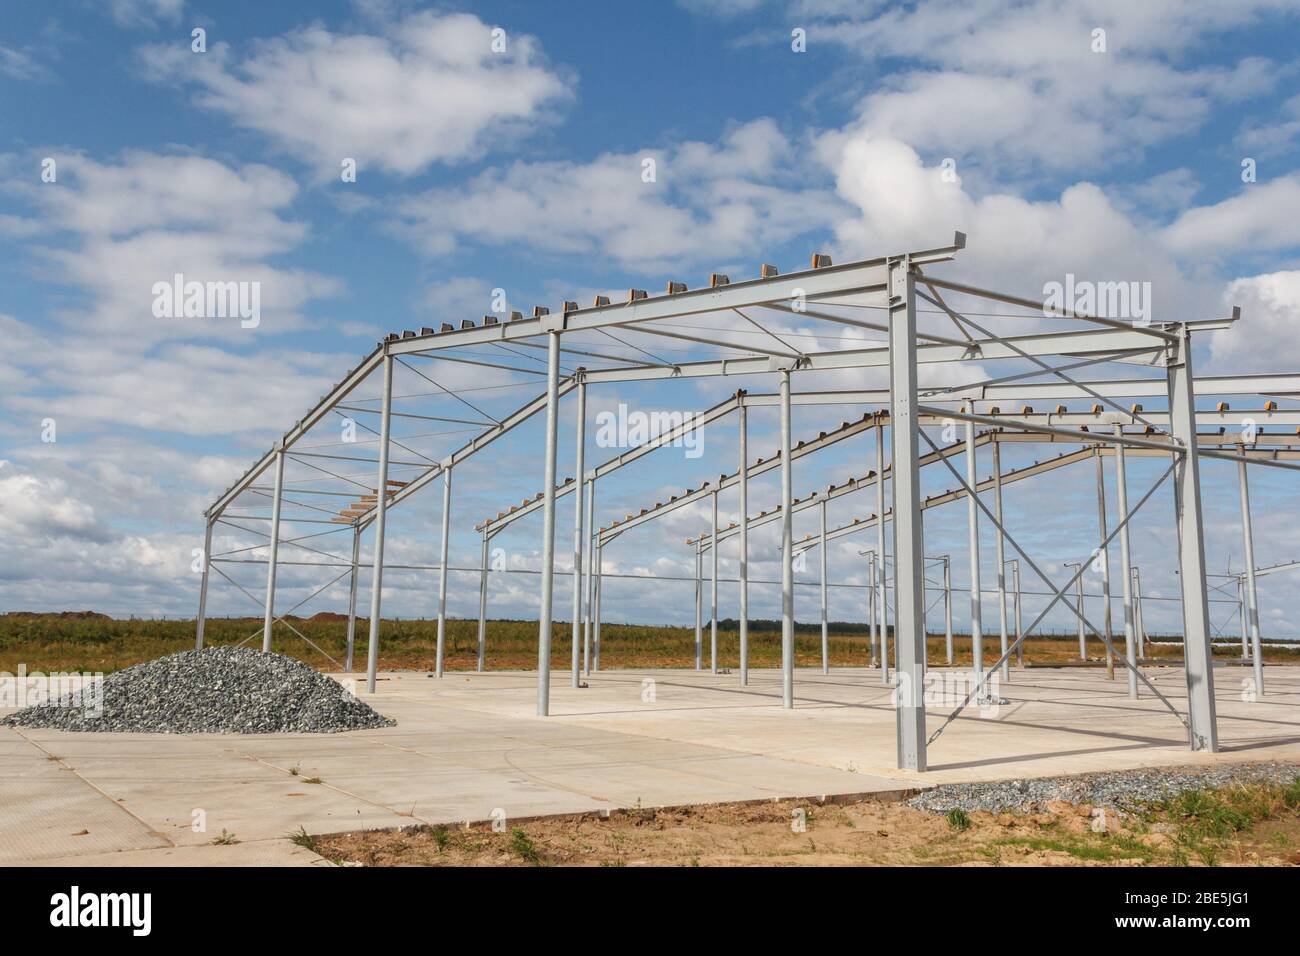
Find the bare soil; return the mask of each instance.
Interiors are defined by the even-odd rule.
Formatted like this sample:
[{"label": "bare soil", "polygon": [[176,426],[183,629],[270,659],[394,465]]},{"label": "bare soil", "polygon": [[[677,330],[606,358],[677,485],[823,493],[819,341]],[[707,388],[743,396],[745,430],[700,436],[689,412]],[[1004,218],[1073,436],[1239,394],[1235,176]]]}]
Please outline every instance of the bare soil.
[{"label": "bare soil", "polygon": [[1094,832],[1097,819],[1092,806],[1060,803],[1034,814],[974,812],[964,821],[894,803],[869,800],[844,804],[791,801],[622,811],[605,818],[589,815],[531,820],[495,832],[487,825],[412,828],[400,831],[376,831],[316,838],[311,848],[338,864],[377,866],[822,866],[862,865],[991,866],[1300,865],[1300,814],[1277,799],[1248,828],[1211,840],[1171,809],[1124,816],[1106,810],[1104,832]]}]

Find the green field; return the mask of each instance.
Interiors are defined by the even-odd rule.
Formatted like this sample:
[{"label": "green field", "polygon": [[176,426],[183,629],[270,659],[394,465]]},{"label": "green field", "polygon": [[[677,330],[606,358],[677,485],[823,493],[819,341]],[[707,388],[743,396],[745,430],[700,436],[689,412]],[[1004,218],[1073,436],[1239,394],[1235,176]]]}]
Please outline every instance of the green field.
[{"label": "green field", "polygon": [[[110,672],[142,661],[193,648],[195,623],[191,620],[115,619],[89,612],[42,614],[18,612],[0,615],[0,671],[14,673],[21,664],[29,671]],[[694,628],[617,624],[602,625],[601,665],[605,668],[689,667],[694,665]],[[345,659],[346,617],[323,614],[276,624],[273,648],[326,671]],[[380,669],[432,669],[435,660],[436,620],[384,620],[381,632],[379,660]],[[528,621],[488,621],[486,667],[499,670],[536,668],[537,659],[537,623]],[[828,647],[832,666],[865,666],[869,660],[869,640],[862,624],[832,623]],[[206,644],[260,647],[262,622],[253,618],[214,618],[206,623]],[[447,624],[445,667],[452,670],[473,670],[476,661],[477,621],[450,620]],[[755,667],[779,667],[780,637],[776,621],[753,621],[750,627],[750,662]],[[1048,664],[1078,661],[1075,637],[1036,637],[1026,642],[1026,663]],[[819,626],[800,622],[796,631],[796,662],[801,667],[821,664]],[[738,666],[739,644],[735,621],[723,620],[719,629],[719,665],[730,669]],[[553,667],[567,667],[571,652],[571,628],[559,621],[553,627]],[[1300,662],[1300,648],[1267,648],[1264,660],[1272,662]],[[358,618],[356,661],[364,667],[368,621]],[[1177,646],[1150,646],[1150,655],[1174,663],[1182,656]],[[957,635],[955,664],[970,663],[970,638]],[[944,662],[944,637],[931,635],[928,650],[931,661]],[[996,636],[984,640],[984,658],[989,665],[997,658],[999,641]],[[1089,641],[1090,659],[1105,658],[1101,641]],[[709,665],[709,631],[704,629],[704,664]],[[1224,658],[1237,657],[1235,649],[1225,648],[1215,653]]]}]

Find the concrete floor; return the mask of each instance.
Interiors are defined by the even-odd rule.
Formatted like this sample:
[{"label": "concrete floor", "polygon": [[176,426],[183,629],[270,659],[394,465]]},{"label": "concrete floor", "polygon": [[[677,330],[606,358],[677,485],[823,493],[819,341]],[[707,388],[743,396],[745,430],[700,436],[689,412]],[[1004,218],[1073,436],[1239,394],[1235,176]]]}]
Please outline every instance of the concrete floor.
[{"label": "concrete floor", "polygon": [[[508,819],[615,808],[787,797],[877,794],[884,798],[936,783],[1220,761],[1300,758],[1300,669],[1276,666],[1267,670],[1268,695],[1253,703],[1241,699],[1246,669],[1218,667],[1215,674],[1222,753],[1192,754],[1180,722],[1153,696],[1129,701],[1122,673],[1111,682],[1097,669],[1016,669],[998,691],[1009,703],[984,716],[973,710],[953,723],[930,749],[930,772],[920,776],[894,770],[894,715],[877,670],[798,671],[794,711],[781,709],[779,673],[754,670],[749,688],[740,688],[737,675],[689,671],[608,671],[586,678],[589,688],[572,689],[567,672],[553,674],[550,720],[535,718],[536,673],[449,674],[440,681],[421,673],[382,674],[372,705],[399,721],[397,727],[339,735],[191,736],[65,733],[0,727],[0,757],[8,771],[0,781],[0,864],[161,865],[304,865],[321,861],[284,838],[301,827],[312,833],[486,819],[499,809]],[[1185,678],[1177,667],[1144,671],[1177,708],[1185,708]],[[953,705],[931,705],[929,729],[937,730]],[[240,842],[216,847],[210,841],[225,829]]]}]

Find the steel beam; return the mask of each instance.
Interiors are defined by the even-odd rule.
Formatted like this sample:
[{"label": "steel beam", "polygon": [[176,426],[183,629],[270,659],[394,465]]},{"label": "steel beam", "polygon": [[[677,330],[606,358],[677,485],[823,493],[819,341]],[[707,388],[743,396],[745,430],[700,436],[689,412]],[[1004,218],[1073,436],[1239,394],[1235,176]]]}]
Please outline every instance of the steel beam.
[{"label": "steel beam", "polygon": [[953,663],[954,657],[953,626],[953,609],[951,579],[951,565],[950,556],[946,555],[943,558],[943,574],[945,621],[945,638],[946,662],[950,667]]},{"label": "steel beam", "polygon": [[201,650],[204,645],[204,634],[206,615],[206,606],[209,584],[209,574],[211,566],[211,548],[213,519],[205,519],[205,527],[202,562],[199,603],[196,621],[195,644],[195,650]]},{"label": "steel beam", "polygon": [[820,587],[821,646],[822,668],[823,674],[829,674],[828,613],[827,590],[827,558],[826,535],[827,528],[826,513],[826,499],[822,497],[820,509],[820,535],[821,539],[820,558]]},{"label": "steel beam", "polygon": [[575,478],[573,483],[576,492],[574,512],[571,647],[571,686],[576,689],[581,685],[581,657],[580,653],[583,577],[584,511],[584,499],[585,483],[583,479],[585,468],[586,384],[580,380],[577,391],[575,418],[576,435]]},{"label": "steel beam", "polygon": [[878,644],[877,625],[877,617],[875,609],[876,599],[876,557],[874,551],[868,551],[867,556],[867,599],[869,624],[870,662],[873,667],[877,665]]},{"label": "steel beam", "polygon": [[1113,639],[1109,557],[1108,548],[1106,544],[1108,537],[1104,471],[1101,456],[1096,456],[1095,467],[1100,544],[1096,552],[1100,560],[1102,582],[1103,624],[1106,650],[1107,678],[1114,679],[1114,663],[1112,650]]},{"label": "steel beam", "polygon": [[593,623],[593,671],[599,671],[602,645],[601,624],[601,603],[603,579],[603,546],[598,542],[595,547],[595,557],[593,565],[595,579]]},{"label": "steel beam", "polygon": [[[1253,542],[1253,532],[1250,505],[1247,465],[1244,460],[1238,462],[1238,476],[1245,568],[1245,594],[1253,667],[1253,674],[1256,694],[1261,697],[1264,692],[1264,683],[1260,628]],[[1246,450],[1243,445],[1242,450],[1243,456]]]},{"label": "steel beam", "polygon": [[376,693],[378,651],[382,600],[382,580],[386,513],[389,500],[388,489],[388,472],[392,395],[393,357],[385,353],[383,360],[383,376],[382,380],[379,460],[376,491],[377,496],[374,523],[375,529],[371,603],[367,655],[367,693],[372,694]]},{"label": "steel beam", "polygon": [[359,578],[359,570],[360,528],[354,524],[353,529],[353,536],[349,590],[347,635],[346,640],[345,672],[352,673],[354,665],[356,612]]},{"label": "steel beam", "polygon": [[697,540],[696,549],[695,572],[695,669],[698,671],[702,670],[702,625],[703,577],[702,564],[703,558],[702,545]]},{"label": "steel beam", "polygon": [[1175,456],[1175,503],[1179,543],[1179,578],[1183,601],[1185,670],[1188,690],[1188,719],[1192,750],[1218,751],[1218,741],[1213,684],[1213,672],[1200,490],[1190,332],[1184,327],[1177,327],[1178,339],[1166,354],[1172,433],[1186,453]]},{"label": "steel beam", "polygon": [[437,678],[442,678],[444,673],[446,610],[447,593],[449,570],[448,566],[450,526],[451,522],[452,468],[446,468],[443,473],[442,525],[440,539],[438,614],[436,641],[435,672]]},{"label": "steel beam", "polygon": [[889,332],[893,490],[895,579],[895,647],[897,674],[896,705],[897,766],[901,769],[920,772],[927,769],[924,685],[924,547],[922,531],[917,394],[917,357],[915,276],[910,263],[904,258],[890,263],[889,312]]},{"label": "steel beam", "polygon": [[592,627],[591,618],[593,613],[594,591],[592,564],[594,557],[595,503],[596,483],[594,478],[587,481],[586,524],[584,531],[585,544],[584,565],[586,581],[584,591],[585,605],[583,627],[583,668],[589,676],[591,672],[591,657]]},{"label": "steel beam", "polygon": [[[875,432],[876,442],[876,471],[875,488],[876,494],[877,588],[876,602],[878,621],[880,675],[882,684],[888,685],[890,681],[887,585],[888,565],[884,529],[884,482],[885,478],[884,431],[883,419],[877,415]],[[897,608],[895,620],[897,628]],[[895,646],[897,654],[897,636]]]},{"label": "steel beam", "polygon": [[780,370],[780,428],[781,438],[780,461],[781,495],[782,623],[782,699],[784,708],[791,709],[794,705],[794,631],[793,564],[792,491],[791,456],[790,370],[786,368]]},{"label": "steel beam", "polygon": [[269,653],[272,645],[272,629],[275,618],[274,611],[280,521],[282,498],[284,463],[284,448],[278,448],[275,457],[274,466],[275,470],[273,503],[272,510],[269,546],[270,548],[268,565],[262,652]]},{"label": "steel beam", "polygon": [[[979,513],[976,494],[968,494],[968,536],[970,579],[970,620],[974,674],[976,682],[976,699],[982,701],[986,695],[983,688],[983,647],[981,570],[979,524]],[[967,419],[965,423],[966,445],[966,464],[967,482],[971,489],[978,492],[976,447],[972,420]]]},{"label": "steel beam", "polygon": [[[1010,673],[1006,654],[1008,646],[1008,631],[1004,536],[998,532],[995,536],[995,556],[997,571],[997,587],[1000,640],[1000,655],[1004,658],[1001,673],[1002,680],[1009,680]],[[995,516],[999,525],[1005,525],[1003,507],[1000,445],[994,441],[992,445],[992,454]],[[972,483],[973,487],[979,488]]]},{"label": "steel beam", "polygon": [[[1122,592],[1126,657],[1130,666],[1127,670],[1128,693],[1131,699],[1138,699],[1137,659],[1134,612],[1132,598],[1131,558],[1129,528],[1127,523],[1128,511],[1125,447],[1118,443],[1114,448],[1115,456],[1118,515],[1121,523],[1120,540]],[[1114,428],[1118,431],[1123,427],[1117,424]]]},{"label": "steel beam", "polygon": [[489,535],[484,531],[482,535],[480,576],[479,587],[479,604],[477,638],[476,671],[480,673],[484,671],[485,655],[486,623],[488,591]]},{"label": "steel beam", "polygon": [[[710,647],[711,674],[716,675],[718,671],[718,568],[719,548],[715,547],[711,550]],[[712,494],[711,511],[712,534],[716,534],[718,527],[718,494],[716,488]]]},{"label": "steel beam", "polygon": [[748,615],[749,611],[748,598],[748,451],[747,408],[743,403],[739,409],[738,436],[739,465],[737,473],[739,477],[739,563],[738,567],[739,589],[739,628],[740,682],[742,686],[748,686],[748,662],[749,654]]},{"label": "steel beam", "polygon": [[558,435],[560,331],[550,327],[547,333],[548,345],[545,465],[542,485],[544,489],[543,528],[540,609],[539,618],[537,712],[539,716],[549,716],[550,676],[550,665],[552,638],[554,585],[555,507],[555,489]]}]

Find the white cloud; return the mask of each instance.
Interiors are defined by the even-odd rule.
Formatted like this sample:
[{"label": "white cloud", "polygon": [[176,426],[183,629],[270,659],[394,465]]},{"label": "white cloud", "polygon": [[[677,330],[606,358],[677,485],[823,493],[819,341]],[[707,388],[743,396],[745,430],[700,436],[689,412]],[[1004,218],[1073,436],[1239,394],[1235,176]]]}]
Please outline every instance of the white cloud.
[{"label": "white cloud", "polygon": [[105,526],[99,521],[91,507],[68,493],[67,483],[60,479],[51,479],[25,472],[19,472],[11,462],[0,460],[0,530],[6,538],[13,536],[29,543],[59,537],[68,537],[102,541],[110,536]]},{"label": "white cloud", "polygon": [[1282,271],[1240,278],[1229,283],[1223,295],[1225,307],[1236,305],[1242,307],[1242,320],[1231,330],[1215,334],[1211,341],[1211,355],[1216,370],[1222,368],[1276,371],[1294,369],[1300,364],[1300,271]]},{"label": "white cloud", "polygon": [[[100,163],[82,155],[53,153],[58,163],[58,182],[12,188],[42,213],[40,219],[23,221],[35,238],[34,252],[53,281],[82,289],[87,303],[62,317],[81,331],[91,328],[135,338],[144,343],[173,338],[223,338],[235,342],[300,326],[300,309],[312,299],[338,293],[338,280],[308,272],[271,266],[270,259],[299,245],[307,234],[304,226],[280,215],[296,198],[297,186],[287,175],[258,164],[234,168],[204,157],[132,151],[116,163]],[[262,321],[255,329],[243,329],[238,319],[160,319],[153,316],[154,283],[171,281],[178,272],[188,280],[259,283]]]},{"label": "white cloud", "polygon": [[572,81],[546,65],[535,38],[509,32],[504,54],[491,51],[491,26],[470,14],[439,15],[425,12],[389,26],[379,35],[334,33],[319,24],[256,44],[241,57],[226,43],[217,43],[201,57],[173,47],[154,46],[143,51],[154,75],[196,85],[198,104],[229,116],[237,125],[266,134],[275,144],[326,177],[338,177],[343,158],[357,159],[360,177],[375,168],[406,177],[435,164],[478,157],[496,138],[521,132],[549,119],[551,109],[568,98]]},{"label": "white cloud", "polygon": [[956,229],[970,234],[970,244],[950,270],[977,279],[980,285],[1036,298],[1046,281],[1063,281],[1066,273],[1097,281],[1151,281],[1157,321],[1211,317],[1194,311],[1210,288],[1194,284],[1185,276],[1174,256],[1116,206],[1100,187],[1084,181],[1063,189],[1058,198],[1033,201],[1006,192],[974,197],[964,189],[961,180],[946,182],[938,165],[927,166],[908,144],[859,131],[829,135],[821,143],[824,159],[837,170],[837,190],[857,207],[857,213],[838,222],[836,229],[843,256],[854,259],[946,243]]},{"label": "white cloud", "polygon": [[[554,254],[598,253],[643,273],[687,261],[724,263],[740,255],[755,255],[770,246],[824,225],[839,206],[826,190],[801,186],[793,171],[793,145],[769,119],[732,128],[717,145],[690,141],[662,150],[602,155],[590,162],[516,163],[503,170],[487,170],[462,187],[435,190],[400,202],[401,231],[431,254],[447,253],[462,239],[493,245],[523,243]],[[644,160],[654,160],[655,182],[643,181]]]},{"label": "white cloud", "polygon": [[[803,4],[793,19],[807,19],[810,44],[835,44],[876,64],[908,63],[908,67],[891,73],[860,105],[864,125],[877,135],[900,139],[937,156],[951,155],[968,169],[979,167],[993,180],[1098,169],[1132,161],[1150,147],[1200,128],[1216,105],[1259,94],[1273,83],[1279,68],[1263,58],[1247,57],[1229,66],[1183,64],[1184,54],[1206,41],[1290,7],[1279,0],[1256,0],[1195,12],[1173,0],[1138,3],[1102,0],[1081,3],[1064,0],[952,0],[905,6],[817,1]],[[1106,52],[1092,52],[1094,28],[1106,30]]]},{"label": "white cloud", "polygon": [[1238,194],[1213,205],[1190,209],[1164,230],[1163,239],[1183,256],[1216,259],[1233,254],[1258,254],[1300,248],[1300,175],[1290,175],[1272,181],[1243,185]]}]

